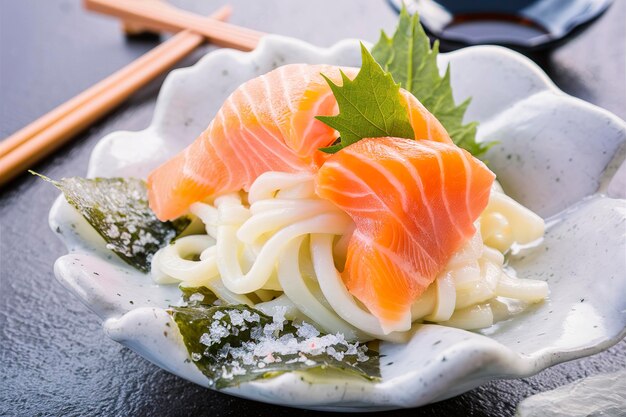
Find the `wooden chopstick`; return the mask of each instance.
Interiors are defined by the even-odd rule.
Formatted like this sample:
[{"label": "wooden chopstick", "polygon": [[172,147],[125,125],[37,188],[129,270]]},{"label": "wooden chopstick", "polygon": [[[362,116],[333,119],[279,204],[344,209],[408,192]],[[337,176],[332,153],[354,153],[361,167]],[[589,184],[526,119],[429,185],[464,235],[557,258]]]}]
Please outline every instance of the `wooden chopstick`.
[{"label": "wooden chopstick", "polygon": [[[205,37],[188,30],[179,33],[117,72],[33,122],[0,143],[0,185],[5,183],[60,146],[70,138],[119,104],[140,88],[190,53],[204,41]],[[223,7],[210,16],[214,19],[225,19],[230,15],[231,7]],[[230,37],[230,43],[244,42],[244,38]],[[245,45],[241,49],[249,47],[249,39],[245,37]]]},{"label": "wooden chopstick", "polygon": [[229,23],[212,21],[202,16],[179,9],[166,3],[156,4],[149,2],[121,0],[84,0],[85,7],[90,10],[119,17],[126,21],[137,23],[151,30],[177,32],[181,30],[190,29],[206,37],[213,43],[222,46],[246,50],[255,49],[259,39],[265,34],[251,29],[238,27]]}]

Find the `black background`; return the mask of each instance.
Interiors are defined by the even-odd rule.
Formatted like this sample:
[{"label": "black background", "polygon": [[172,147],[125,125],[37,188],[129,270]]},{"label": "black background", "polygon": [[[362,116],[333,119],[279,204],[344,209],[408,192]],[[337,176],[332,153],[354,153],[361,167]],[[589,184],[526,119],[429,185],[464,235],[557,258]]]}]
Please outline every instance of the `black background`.
[{"label": "black background", "polygon": [[[317,414],[242,400],[195,386],[160,369],[105,336],[96,317],[54,279],[51,265],[65,250],[47,226],[47,213],[57,193],[52,187],[25,174],[0,191],[0,348],[1,356],[0,415],[17,416],[51,415],[60,416],[130,415],[134,416],[239,415],[277,416]],[[8,135],[155,46],[156,39],[125,40],[115,20],[83,11],[78,0],[0,0],[0,138]],[[554,52],[533,57],[563,91],[610,110],[626,119],[626,2],[618,1],[585,33]],[[294,36],[324,47],[348,36],[376,41],[380,27],[392,31],[397,17],[383,0],[326,0],[322,1],[264,0],[231,0],[235,12],[230,21],[263,31]],[[626,341],[603,353],[550,368],[535,377],[491,383],[459,397],[420,409],[388,412],[392,415],[430,416],[439,415],[512,416],[517,403],[525,397],[586,376],[622,369],[626,363]],[[101,137],[116,130],[138,130],[146,127],[151,119],[161,79],[136,94],[129,101],[34,168],[54,178],[85,174],[90,152]],[[225,2],[189,0],[173,2],[190,10],[206,14]],[[203,48],[180,65],[190,65],[210,48]]]}]

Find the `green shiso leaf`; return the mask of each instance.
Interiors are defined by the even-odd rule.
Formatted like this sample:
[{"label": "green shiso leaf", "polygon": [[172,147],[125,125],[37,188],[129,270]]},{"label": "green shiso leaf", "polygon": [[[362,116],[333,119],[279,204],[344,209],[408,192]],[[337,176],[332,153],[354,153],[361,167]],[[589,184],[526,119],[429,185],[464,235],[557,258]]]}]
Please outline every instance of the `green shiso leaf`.
[{"label": "green shiso leaf", "polygon": [[395,83],[391,75],[383,70],[365,47],[361,43],[362,64],[361,69],[355,79],[351,80],[342,72],[342,86],[338,86],[324,75],[337,101],[340,112],[337,116],[317,116],[318,119],[339,132],[340,138],[339,143],[321,150],[328,153],[333,153],[363,138],[392,136],[413,139],[414,133],[410,123],[407,108],[402,99],[399,89],[399,85]]},{"label": "green shiso leaf", "polygon": [[171,222],[160,222],[148,206],[147,189],[144,181],[136,178],[98,178],[90,179],[77,177],[67,178],[56,181],[30,171],[52,184],[62,191],[66,199],[106,241],[107,247],[128,264],[144,272],[149,272],[151,256],[184,229],[190,221],[184,217]]},{"label": "green shiso leaf", "polygon": [[[177,324],[190,356],[200,371],[208,377],[210,386],[220,389],[259,379],[273,377],[286,372],[321,369],[341,371],[370,380],[380,379],[379,358],[378,353],[362,344],[346,342],[336,336],[320,334],[311,337],[312,325],[273,318],[245,305],[213,306],[196,304],[187,306],[171,307],[170,313]],[[316,343],[320,346],[326,346],[317,352],[304,352],[298,348],[289,348],[305,340],[307,346]],[[324,340],[329,341],[328,346],[324,345]],[[314,335],[318,332],[313,330]]]},{"label": "green shiso leaf", "polygon": [[450,83],[450,66],[446,70],[445,75],[441,77],[437,66],[438,42],[435,42],[431,50],[430,42],[421,25],[417,14],[410,16],[404,7],[401,12],[398,26],[392,38],[382,32],[379,40],[372,49],[372,54],[383,69],[390,72],[394,79],[400,86],[413,94],[443,125],[455,144],[467,150],[475,156],[480,158],[489,148],[490,144],[477,143],[475,139],[477,123],[463,124],[463,117],[470,102],[470,98],[457,106],[454,100]]}]

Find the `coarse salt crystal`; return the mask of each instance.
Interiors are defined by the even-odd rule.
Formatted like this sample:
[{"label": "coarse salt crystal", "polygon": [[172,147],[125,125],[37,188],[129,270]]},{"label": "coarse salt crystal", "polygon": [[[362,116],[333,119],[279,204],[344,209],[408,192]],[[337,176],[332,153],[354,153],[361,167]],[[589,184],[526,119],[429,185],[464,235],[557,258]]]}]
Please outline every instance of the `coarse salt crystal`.
[{"label": "coarse salt crystal", "polygon": [[218,354],[219,356],[224,358],[228,356],[231,352],[230,353],[231,349],[230,343],[227,343],[219,349]]},{"label": "coarse salt crystal", "polygon": [[339,361],[343,360],[344,356],[344,353],[342,352],[336,351],[336,349],[334,347],[330,346],[326,348],[326,353],[335,359]]},{"label": "coarse salt crystal", "polygon": [[244,323],[244,318],[241,312],[237,310],[228,310],[228,314],[230,319],[230,322],[234,325],[238,326]]},{"label": "coarse salt crystal", "polygon": [[364,350],[359,349],[357,353],[357,361],[360,362],[364,362],[368,360],[369,359],[367,355],[364,352],[366,351]]},{"label": "coarse salt crystal", "polygon": [[112,238],[118,238],[120,235],[119,228],[114,224],[110,224],[107,230],[107,235]]},{"label": "coarse salt crystal", "polygon": [[277,341],[281,343],[287,343],[291,340],[295,340],[295,336],[293,334],[289,333],[286,334],[282,335]]},{"label": "coarse salt crystal", "polygon": [[252,339],[258,339],[262,336],[263,332],[263,328],[260,326],[256,326],[252,328],[250,334]]},{"label": "coarse salt crystal", "polygon": [[200,340],[199,340],[201,344],[207,345],[207,346],[212,344],[211,336],[207,333],[203,333],[200,338]]},{"label": "coarse salt crystal", "polygon": [[[203,294],[196,292],[189,297],[189,301],[196,302],[201,302],[203,301],[205,297]],[[214,313],[213,318],[216,318]],[[221,312],[218,311],[216,314]]]},{"label": "coarse salt crystal", "polygon": [[319,336],[320,332],[313,326],[309,323],[303,322],[300,326],[297,331],[297,335],[306,339]]},{"label": "coarse salt crystal", "polygon": [[250,311],[246,310],[245,309],[242,313],[243,319],[247,322],[252,323],[256,322],[257,324],[260,320],[260,315],[259,317],[258,313],[250,313]]},{"label": "coarse salt crystal", "polygon": [[[250,326],[250,340],[238,341],[238,346],[232,346],[228,343],[221,347],[217,353],[222,363],[222,373],[221,378],[231,379],[236,375],[241,375],[246,373],[245,367],[255,366],[261,369],[274,362],[283,362],[287,364],[300,363],[311,368],[319,363],[310,357],[326,354],[338,361],[346,360],[346,355],[352,355],[351,365],[370,359],[366,356],[367,347],[346,342],[344,334],[330,334],[321,336],[320,331],[309,323],[286,322],[295,329],[295,334],[289,333],[281,335],[285,325],[285,308],[275,308],[271,322],[261,325],[260,315],[249,310],[227,309],[215,312],[208,332],[203,334],[200,338],[201,343],[209,347],[219,343],[226,337],[239,334],[248,328],[247,323],[260,323]],[[346,346],[346,352],[336,350],[336,346]],[[285,361],[281,356],[292,357]],[[190,300],[197,294],[202,295],[198,293],[191,295]],[[226,321],[220,321],[226,317]]]},{"label": "coarse salt crystal", "polygon": [[348,347],[345,353],[347,355],[353,355],[357,354],[357,351],[356,344],[350,344],[346,347]]}]

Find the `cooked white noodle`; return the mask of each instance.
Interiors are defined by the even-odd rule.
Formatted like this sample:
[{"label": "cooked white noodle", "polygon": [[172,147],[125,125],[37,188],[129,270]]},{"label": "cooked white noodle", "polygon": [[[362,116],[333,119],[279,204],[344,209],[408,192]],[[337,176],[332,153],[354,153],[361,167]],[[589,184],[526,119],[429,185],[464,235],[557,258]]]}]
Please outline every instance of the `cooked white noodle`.
[{"label": "cooked white noodle", "polygon": [[435,296],[436,300],[435,305],[431,313],[425,317],[425,320],[435,322],[447,321],[452,315],[455,309],[456,299],[456,294],[455,283],[451,272],[444,275],[437,278],[433,284],[435,287]]},{"label": "cooked white noodle", "polygon": [[485,304],[477,304],[466,308],[455,311],[452,315],[449,320],[441,322],[439,324],[470,330],[485,328],[491,326],[494,321],[494,315],[490,306]]},{"label": "cooked white noodle", "polygon": [[348,338],[354,339],[359,338],[356,329],[338,317],[334,312],[323,305],[311,291],[305,282],[301,272],[299,256],[301,245],[305,237],[301,236],[294,240],[282,254],[278,267],[278,272],[279,280],[284,291],[287,296],[297,307],[302,313],[320,325],[323,330],[330,333],[342,333]]},{"label": "cooked white noodle", "polygon": [[548,288],[545,282],[508,276],[503,266],[505,253],[515,244],[528,244],[543,237],[544,224],[542,219],[504,194],[497,183],[493,187],[489,203],[477,223],[477,233],[453,255],[446,266],[400,321],[382,322],[349,293],[336,266],[344,265],[349,241],[355,226],[351,218],[330,202],[316,196],[313,174],[268,172],[258,177],[252,185],[248,194],[234,193],[220,196],[211,203],[197,202],[189,210],[204,223],[207,234],[182,237],[156,253],[152,261],[152,275],[158,283],[180,282],[186,286],[206,286],[225,303],[252,305],[269,315],[277,307],[286,308],[287,318],[307,319],[328,333],[343,333],[347,339],[365,340],[375,338],[399,342],[408,339],[413,322],[427,321],[468,329],[488,328],[495,321],[491,304],[498,306],[497,297],[514,298],[531,304],[547,298]]},{"label": "cooked white noodle", "polygon": [[[219,273],[216,261],[215,239],[207,235],[194,235],[181,238],[159,251],[159,269],[165,274],[175,279],[188,282],[199,282],[218,277]],[[190,260],[195,257],[199,258],[199,260]]]},{"label": "cooked white noodle", "polygon": [[[332,249],[333,236],[325,234],[312,234],[311,239],[311,252],[317,278],[323,293],[330,304],[338,315],[350,324],[364,332],[382,339],[397,338],[398,336],[383,328],[383,324],[373,315],[360,307],[346,288],[334,264]],[[409,330],[411,326],[410,311],[407,316],[395,330]]]}]

